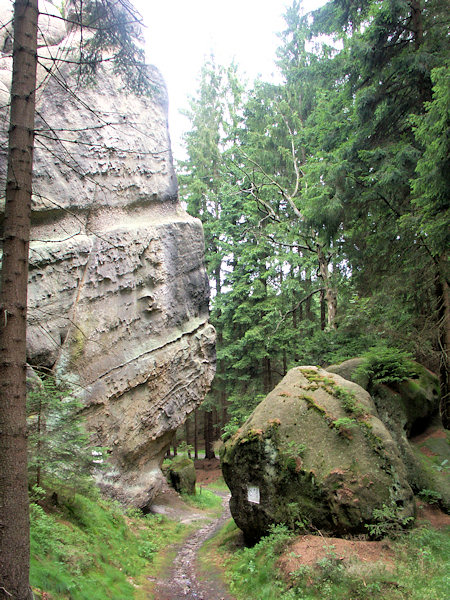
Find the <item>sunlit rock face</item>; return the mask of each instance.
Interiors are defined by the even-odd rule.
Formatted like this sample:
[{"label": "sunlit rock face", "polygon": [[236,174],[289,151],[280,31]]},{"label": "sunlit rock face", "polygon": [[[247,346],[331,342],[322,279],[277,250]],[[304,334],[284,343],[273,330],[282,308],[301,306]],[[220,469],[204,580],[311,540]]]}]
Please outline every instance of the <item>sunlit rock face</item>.
[{"label": "sunlit rock face", "polygon": [[[162,78],[154,67],[147,67],[153,90],[147,98],[129,92],[107,62],[99,68],[94,83],[81,85],[70,62],[55,62],[49,57],[76,57],[80,31],[62,32],[56,19],[41,17],[51,30],[53,46],[42,47],[38,78],[32,238],[30,253],[28,355],[29,364],[58,373],[84,399],[86,420],[94,443],[108,448],[110,467],[98,475],[99,483],[117,498],[140,507],[148,504],[163,482],[160,468],[165,448],[176,429],[204,398],[215,370],[214,330],[208,323],[209,287],[204,265],[204,246],[201,222],[187,215],[179,203],[167,124],[167,96]],[[6,106],[11,68],[10,48],[5,37],[0,70],[0,105]],[[6,165],[7,112],[0,114],[1,135],[0,176],[4,188]],[[5,23],[11,3],[0,3],[0,19]],[[40,9],[52,14],[53,5],[40,1]]]}]

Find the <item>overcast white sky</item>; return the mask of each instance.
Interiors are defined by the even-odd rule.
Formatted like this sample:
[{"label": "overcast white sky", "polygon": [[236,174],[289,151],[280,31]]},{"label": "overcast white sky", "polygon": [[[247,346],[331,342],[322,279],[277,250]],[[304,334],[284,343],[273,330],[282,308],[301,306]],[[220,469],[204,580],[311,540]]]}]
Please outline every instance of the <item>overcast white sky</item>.
[{"label": "overcast white sky", "polygon": [[[260,74],[266,81],[274,71],[275,51],[279,42],[276,34],[284,28],[283,13],[292,4],[291,0],[132,0],[141,14],[147,27],[145,32],[147,61],[157,66],[162,73],[168,87],[170,107],[169,111],[169,125],[175,157],[180,157],[181,137],[189,122],[179,114],[179,110],[188,107],[188,97],[196,94],[197,78],[204,60],[213,52],[217,63],[228,64],[234,58],[251,82]],[[303,4],[305,12],[324,4],[327,0],[304,0]]]}]

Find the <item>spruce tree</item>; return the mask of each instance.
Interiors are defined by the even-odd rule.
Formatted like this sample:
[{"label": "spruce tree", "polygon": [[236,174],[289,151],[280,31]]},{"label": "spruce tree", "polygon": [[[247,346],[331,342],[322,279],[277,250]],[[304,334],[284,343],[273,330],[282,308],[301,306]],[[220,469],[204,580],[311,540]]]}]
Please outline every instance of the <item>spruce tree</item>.
[{"label": "spruce tree", "polygon": [[[36,83],[38,16],[38,0],[15,0],[13,28],[13,67],[11,93],[8,161],[3,230],[3,249],[0,298],[0,572],[0,598],[13,598],[17,600],[27,600],[32,597],[28,581],[29,559],[29,535],[27,471],[26,408],[26,319],[28,272],[28,255],[31,219],[32,167],[34,143],[35,95]],[[141,89],[142,80],[139,74],[144,73],[139,64],[140,58],[133,43],[137,17],[128,0],[90,0],[84,4],[75,0],[67,6],[76,8],[70,20],[73,26],[85,27],[87,23],[95,30],[94,36],[88,36],[90,58],[86,62],[81,51],[79,66],[81,73],[86,65],[96,66],[101,58],[101,48],[117,49],[112,59],[117,61],[117,68],[124,74],[123,65],[128,61],[132,75],[137,65],[138,77],[131,80],[131,87]],[[121,19],[126,12],[127,20]]]}]

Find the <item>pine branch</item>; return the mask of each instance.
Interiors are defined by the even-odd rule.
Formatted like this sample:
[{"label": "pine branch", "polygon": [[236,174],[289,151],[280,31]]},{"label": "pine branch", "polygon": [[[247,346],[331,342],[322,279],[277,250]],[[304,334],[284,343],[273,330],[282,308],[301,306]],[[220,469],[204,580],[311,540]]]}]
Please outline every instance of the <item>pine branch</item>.
[{"label": "pine branch", "polygon": [[316,289],[311,292],[301,300],[290,310],[286,312],[282,318],[278,323],[274,333],[276,333],[281,325],[288,316],[290,314],[297,310],[300,306],[314,295],[322,291],[325,291],[325,288],[321,287],[321,288]]}]

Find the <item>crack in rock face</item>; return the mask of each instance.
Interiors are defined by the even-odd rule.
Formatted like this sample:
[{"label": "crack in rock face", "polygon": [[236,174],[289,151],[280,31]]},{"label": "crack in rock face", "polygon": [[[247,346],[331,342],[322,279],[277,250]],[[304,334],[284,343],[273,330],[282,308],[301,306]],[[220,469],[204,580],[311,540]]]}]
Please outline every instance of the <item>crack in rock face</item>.
[{"label": "crack in rock face", "polygon": [[[110,494],[125,503],[145,508],[162,485],[161,465],[165,450],[177,428],[204,399],[215,371],[215,331],[208,322],[209,288],[204,262],[204,240],[201,222],[185,213],[179,201],[167,123],[167,96],[164,81],[155,66],[146,67],[153,88],[150,95],[138,96],[128,91],[108,61],[99,66],[94,83],[82,85],[69,60],[76,58],[81,34],[76,28],[66,33],[51,4],[43,0],[41,9],[48,14],[39,22],[41,34],[52,42],[40,49],[36,128],[45,143],[38,143],[35,149],[30,253],[27,361],[33,368],[52,372],[83,400],[86,420],[93,444],[108,448],[108,467],[97,474],[98,483]],[[0,144],[7,148],[7,115],[12,59],[7,27],[0,34],[2,66],[0,77]],[[47,76],[54,66],[52,57],[64,55],[68,60],[58,65],[58,79]],[[8,23],[11,3],[0,3],[1,22]],[[0,178],[6,177],[6,155],[0,153]]]}]

